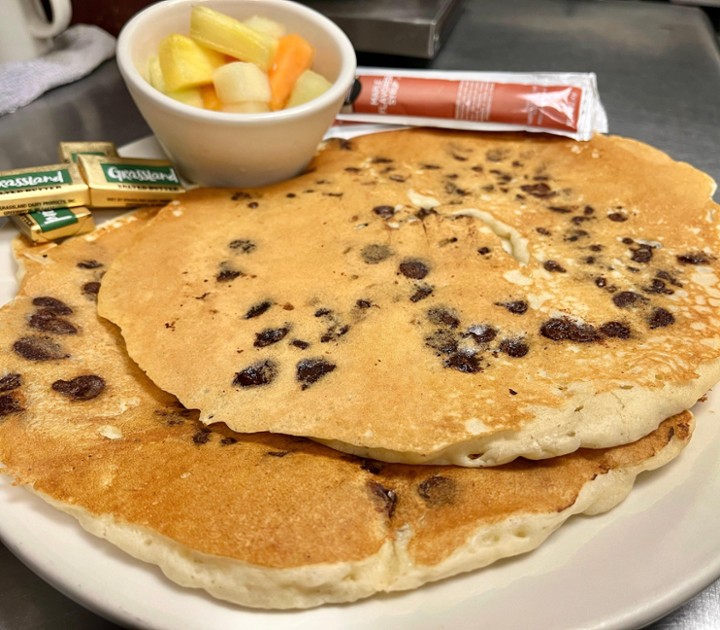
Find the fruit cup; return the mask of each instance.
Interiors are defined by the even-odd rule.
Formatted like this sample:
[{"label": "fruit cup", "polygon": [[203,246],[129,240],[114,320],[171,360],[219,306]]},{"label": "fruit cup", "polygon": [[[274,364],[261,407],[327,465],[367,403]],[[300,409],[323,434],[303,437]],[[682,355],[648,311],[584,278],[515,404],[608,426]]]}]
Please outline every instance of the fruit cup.
[{"label": "fruit cup", "polygon": [[283,110],[258,113],[213,111],[182,102],[163,93],[148,82],[148,65],[152,57],[157,55],[160,42],[171,34],[188,34],[192,6],[200,4],[199,0],[166,0],[150,6],[133,17],[122,30],[118,39],[117,60],[120,71],[134,101],[159,142],[184,177],[198,185],[224,187],[247,187],[260,186],[290,178],[302,172],[312,158],[324,134],[331,125],[353,83],[356,66],[355,53],[346,35],[332,22],[320,14],[300,4],[286,0],[208,0],[201,4],[240,20],[246,20],[258,16],[284,24],[288,33],[298,33],[314,47],[313,69],[333,83],[328,90],[312,100]]}]

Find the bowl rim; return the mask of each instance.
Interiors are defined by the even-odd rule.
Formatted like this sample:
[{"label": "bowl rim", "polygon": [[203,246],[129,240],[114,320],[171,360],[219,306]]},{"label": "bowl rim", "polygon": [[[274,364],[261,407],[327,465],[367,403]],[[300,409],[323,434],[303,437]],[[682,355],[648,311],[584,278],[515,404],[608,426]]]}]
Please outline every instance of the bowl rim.
[{"label": "bowl rim", "polygon": [[128,87],[138,90],[161,107],[183,117],[223,125],[251,124],[257,126],[271,125],[297,118],[303,118],[325,108],[346,95],[352,86],[356,74],[357,62],[354,47],[345,33],[333,21],[311,8],[290,0],[241,0],[242,4],[272,5],[300,15],[314,22],[329,33],[338,44],[341,56],[338,77],[326,92],[306,103],[287,109],[264,113],[239,113],[214,111],[182,103],[164,94],[149,84],[136,67],[132,55],[132,41],[135,34],[148,20],[159,19],[166,10],[182,5],[214,4],[219,5],[237,4],[239,0],[162,0],[139,11],[124,25],[118,36],[116,51],[116,59],[119,70]]}]

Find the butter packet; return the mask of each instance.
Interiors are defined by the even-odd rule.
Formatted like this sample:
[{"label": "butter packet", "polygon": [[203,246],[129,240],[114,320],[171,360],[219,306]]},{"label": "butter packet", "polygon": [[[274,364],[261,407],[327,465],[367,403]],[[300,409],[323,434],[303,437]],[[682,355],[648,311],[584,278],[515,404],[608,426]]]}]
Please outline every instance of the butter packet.
[{"label": "butter packet", "polygon": [[118,152],[114,143],[108,141],[92,142],[84,142],[74,141],[72,142],[60,142],[58,150],[60,161],[67,163],[77,163],[79,155],[94,155],[112,157],[118,156]]},{"label": "butter packet", "polygon": [[0,216],[7,216],[25,213],[35,210],[82,206],[87,205],[89,201],[89,191],[75,164],[55,164],[0,172]]},{"label": "butter packet", "polygon": [[83,206],[71,208],[63,207],[45,210],[34,211],[29,213],[11,216],[10,219],[29,240],[34,243],[45,243],[68,237],[88,233],[95,228],[93,217],[89,209]]},{"label": "butter packet", "polygon": [[171,162],[164,160],[94,156],[81,154],[78,158],[79,167],[90,189],[90,206],[94,208],[111,207],[130,207],[142,205],[163,205],[186,191]]}]

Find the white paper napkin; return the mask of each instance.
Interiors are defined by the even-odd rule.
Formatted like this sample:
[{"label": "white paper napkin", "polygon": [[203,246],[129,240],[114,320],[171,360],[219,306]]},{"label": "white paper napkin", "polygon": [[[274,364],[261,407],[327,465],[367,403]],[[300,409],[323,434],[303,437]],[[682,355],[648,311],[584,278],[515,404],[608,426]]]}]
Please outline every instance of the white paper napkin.
[{"label": "white paper napkin", "polygon": [[55,39],[53,49],[42,57],[30,60],[0,63],[0,115],[15,111],[33,101],[49,89],[78,80],[89,73],[104,61],[112,57],[115,52],[115,38],[97,26],[79,24],[69,28]]}]

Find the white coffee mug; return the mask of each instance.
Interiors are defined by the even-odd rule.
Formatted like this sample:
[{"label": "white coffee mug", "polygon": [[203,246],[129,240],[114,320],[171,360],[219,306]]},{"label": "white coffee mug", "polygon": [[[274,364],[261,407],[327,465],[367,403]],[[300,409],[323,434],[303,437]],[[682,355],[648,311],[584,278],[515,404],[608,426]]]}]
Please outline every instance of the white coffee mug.
[{"label": "white coffee mug", "polygon": [[40,56],[49,51],[52,45],[52,38],[64,31],[70,23],[72,12],[70,0],[47,0],[52,10],[52,19],[49,20],[39,0],[2,0],[0,8],[0,62],[27,60]]}]

